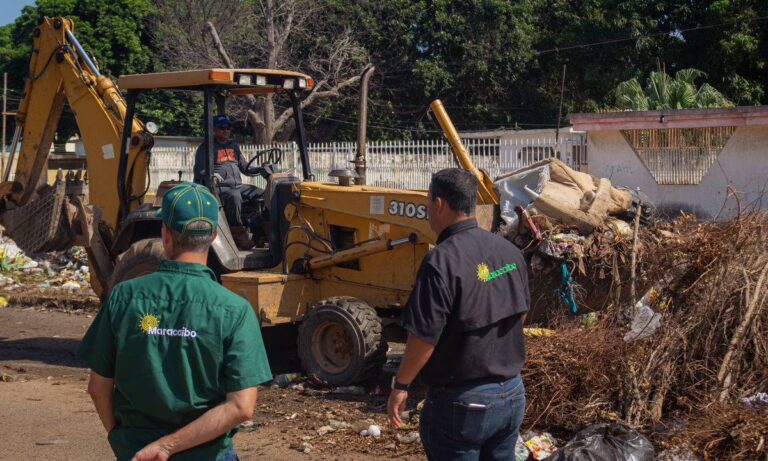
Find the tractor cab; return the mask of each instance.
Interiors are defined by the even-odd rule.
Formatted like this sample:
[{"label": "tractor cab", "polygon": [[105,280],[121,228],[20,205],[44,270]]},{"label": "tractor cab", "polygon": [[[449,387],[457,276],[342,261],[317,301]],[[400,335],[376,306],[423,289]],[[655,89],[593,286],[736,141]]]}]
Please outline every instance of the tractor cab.
[{"label": "tractor cab", "polygon": [[[275,148],[246,155],[247,167],[241,172],[244,176],[258,178],[263,192],[242,209],[243,221],[259,223],[252,227],[257,244],[252,250],[240,250],[236,245],[222,205],[219,212],[218,236],[212,246],[210,262],[218,273],[269,268],[281,264],[284,252],[282,236],[287,232],[288,222],[281,212],[287,203],[294,201],[294,184],[313,178],[309,161],[300,97],[302,93],[313,88],[314,82],[310,76],[298,72],[263,69],[201,69],[188,71],[127,75],[120,78],[117,85],[126,92],[127,103],[124,133],[129,133],[136,113],[136,106],[144,98],[152,98],[152,90],[181,90],[201,93],[203,98],[203,113],[201,118],[204,129],[203,147],[206,161],[205,175],[197,179],[222,201],[220,180],[214,173],[214,116],[224,112],[226,99],[233,96],[274,94],[286,97],[293,110],[301,168],[301,179],[289,171],[290,161],[282,150]],[[162,181],[152,202],[134,206],[130,203],[138,198],[124,187],[133,172],[128,160],[129,144],[139,142],[125,135],[121,141],[118,176],[121,224],[113,250],[121,253],[141,239],[159,236],[160,220],[153,215],[160,206],[163,195],[181,180]],[[119,279],[131,278],[140,274],[115,274]],[[152,139],[142,139],[144,145],[152,145]]]}]

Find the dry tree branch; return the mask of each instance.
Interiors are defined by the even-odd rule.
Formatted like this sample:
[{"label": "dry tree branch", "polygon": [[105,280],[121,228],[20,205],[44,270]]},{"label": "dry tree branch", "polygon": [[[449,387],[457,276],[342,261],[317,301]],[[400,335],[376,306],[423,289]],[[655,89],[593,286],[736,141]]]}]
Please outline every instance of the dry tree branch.
[{"label": "dry tree branch", "polygon": [[[755,315],[764,304],[759,300],[764,300],[763,291],[763,285],[768,269],[768,263],[765,263],[755,287],[752,298],[749,301],[748,307],[743,319],[735,331],[732,337],[717,376],[718,382],[722,388],[719,400],[722,402],[726,399],[728,390],[730,386],[730,379],[727,379],[730,375],[733,359],[740,349],[745,335]],[[749,281],[747,273],[744,270],[744,275],[748,285]]]}]

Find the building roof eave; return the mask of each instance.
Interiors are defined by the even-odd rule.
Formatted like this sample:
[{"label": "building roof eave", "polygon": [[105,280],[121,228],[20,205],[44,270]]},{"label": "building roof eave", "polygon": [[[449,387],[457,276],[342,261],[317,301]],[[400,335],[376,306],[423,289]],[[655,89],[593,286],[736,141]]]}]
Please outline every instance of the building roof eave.
[{"label": "building roof eave", "polygon": [[597,113],[583,113],[569,114],[568,118],[574,130],[593,131],[622,130],[627,129],[656,129],[679,128],[695,128],[729,126],[768,125],[768,106],[742,106],[731,108],[636,111]]}]

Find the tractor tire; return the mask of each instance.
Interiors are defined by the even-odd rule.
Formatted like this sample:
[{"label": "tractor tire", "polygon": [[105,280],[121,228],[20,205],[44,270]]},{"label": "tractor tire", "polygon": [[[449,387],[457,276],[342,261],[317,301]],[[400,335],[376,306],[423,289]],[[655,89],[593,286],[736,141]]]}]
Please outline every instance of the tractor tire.
[{"label": "tractor tire", "polygon": [[108,292],[111,292],[112,288],[119,283],[156,271],[159,266],[161,261],[165,259],[162,241],[158,238],[142,239],[135,242],[124,252],[118,256],[112,275],[109,282]]},{"label": "tractor tire", "polygon": [[332,297],[315,304],[306,316],[299,327],[298,338],[298,352],[303,368],[307,374],[313,374],[331,386],[347,385],[363,381],[379,373],[386,360],[387,344],[383,337],[381,321],[373,308],[360,300],[350,297]]}]

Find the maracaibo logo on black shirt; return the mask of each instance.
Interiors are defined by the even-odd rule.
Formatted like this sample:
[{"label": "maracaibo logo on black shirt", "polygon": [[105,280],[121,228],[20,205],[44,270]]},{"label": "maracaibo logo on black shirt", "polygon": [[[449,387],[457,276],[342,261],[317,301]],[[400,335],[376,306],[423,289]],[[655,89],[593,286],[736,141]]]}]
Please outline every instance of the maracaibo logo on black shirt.
[{"label": "maracaibo logo on black shirt", "polygon": [[477,276],[480,281],[486,283],[505,274],[513,271],[517,269],[517,263],[509,263],[502,267],[491,272],[489,268],[485,263],[480,263],[477,267]]},{"label": "maracaibo logo on black shirt", "polygon": [[152,314],[146,314],[141,318],[140,327],[143,332],[149,336],[163,336],[186,337],[193,339],[197,337],[197,332],[194,330],[190,330],[185,327],[179,329],[159,328],[159,318]]}]

